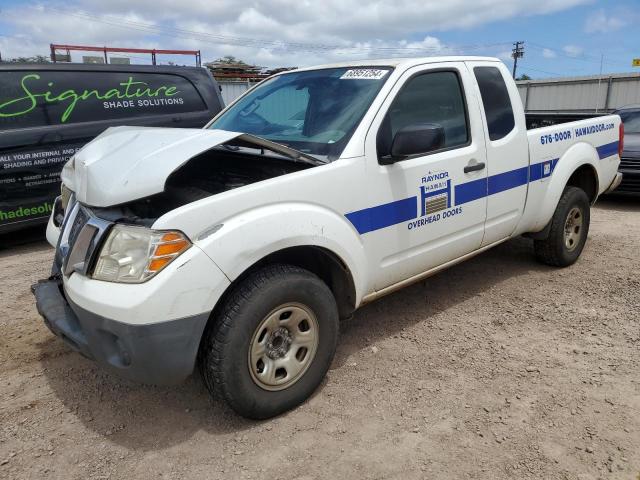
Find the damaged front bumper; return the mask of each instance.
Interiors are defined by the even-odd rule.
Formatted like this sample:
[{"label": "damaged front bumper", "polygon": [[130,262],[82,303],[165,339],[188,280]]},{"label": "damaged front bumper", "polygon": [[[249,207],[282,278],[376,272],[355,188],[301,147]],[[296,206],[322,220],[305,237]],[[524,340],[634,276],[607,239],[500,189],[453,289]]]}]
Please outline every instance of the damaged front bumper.
[{"label": "damaged front bumper", "polygon": [[201,249],[194,245],[182,254],[179,261],[173,262],[152,279],[134,284],[102,281],[90,277],[91,266],[101,248],[113,222],[97,217],[91,209],[76,202],[68,206],[69,211],[60,228],[54,216],[50,219],[49,226],[56,239],[56,248],[51,277],[32,286],[38,311],[51,331],[66,342],[72,349],[97,362],[106,369],[132,380],[150,384],[177,384],[191,374],[194,368],[201,338],[209,317],[216,303],[230,283],[227,277]]},{"label": "damaged front bumper", "polygon": [[96,314],[82,308],[72,302],[65,296],[61,278],[57,273],[48,279],[40,281],[32,287],[38,310],[48,328],[74,350],[98,363],[106,369],[128,379],[144,383],[163,385],[179,383],[191,374],[193,370],[201,336],[208,319],[208,313],[158,323],[138,325],[119,322]]}]

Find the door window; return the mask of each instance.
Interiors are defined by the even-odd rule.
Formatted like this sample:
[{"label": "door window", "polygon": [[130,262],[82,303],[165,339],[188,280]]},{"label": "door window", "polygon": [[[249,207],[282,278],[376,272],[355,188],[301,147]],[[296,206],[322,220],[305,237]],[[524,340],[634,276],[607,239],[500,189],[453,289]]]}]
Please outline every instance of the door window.
[{"label": "door window", "polygon": [[495,67],[474,67],[474,73],[479,86],[485,113],[489,135],[491,141],[499,140],[509,134],[515,126],[515,122],[511,103],[508,91],[502,75],[499,69]]},{"label": "door window", "polygon": [[437,124],[443,128],[445,133],[444,150],[465,145],[469,143],[470,138],[466,108],[463,91],[458,74],[452,71],[437,71],[418,75],[407,81],[394,100],[381,125],[377,137],[377,149],[379,158],[390,155],[392,139],[397,131],[406,126],[423,123]]}]

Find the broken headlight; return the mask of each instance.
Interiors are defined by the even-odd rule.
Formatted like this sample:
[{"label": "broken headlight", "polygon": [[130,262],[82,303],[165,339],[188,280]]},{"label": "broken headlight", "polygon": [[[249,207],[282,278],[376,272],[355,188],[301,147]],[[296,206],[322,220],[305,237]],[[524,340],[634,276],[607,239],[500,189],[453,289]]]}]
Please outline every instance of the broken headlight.
[{"label": "broken headlight", "polygon": [[191,243],[183,233],[176,231],[155,231],[144,227],[120,225],[115,225],[111,230],[101,250],[94,269],[92,277],[99,280],[124,283],[141,283],[147,280],[159,272],[190,247]]},{"label": "broken headlight", "polygon": [[64,183],[61,183],[61,196],[60,194],[62,211],[66,212],[69,202],[73,193]]}]

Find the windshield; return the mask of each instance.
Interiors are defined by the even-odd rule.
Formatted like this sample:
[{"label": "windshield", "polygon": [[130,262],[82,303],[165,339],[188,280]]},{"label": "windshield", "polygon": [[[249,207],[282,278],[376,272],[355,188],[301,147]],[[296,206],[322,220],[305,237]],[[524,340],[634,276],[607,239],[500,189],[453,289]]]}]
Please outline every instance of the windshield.
[{"label": "windshield", "polygon": [[634,111],[630,112],[623,112],[619,113],[620,116],[624,125],[625,133],[640,133],[640,111]]},{"label": "windshield", "polygon": [[338,68],[297,72],[280,75],[266,81],[255,88],[214,121],[208,128],[253,134],[315,156],[326,157],[330,160],[338,158],[367,110],[389,75],[390,68],[359,68]]}]

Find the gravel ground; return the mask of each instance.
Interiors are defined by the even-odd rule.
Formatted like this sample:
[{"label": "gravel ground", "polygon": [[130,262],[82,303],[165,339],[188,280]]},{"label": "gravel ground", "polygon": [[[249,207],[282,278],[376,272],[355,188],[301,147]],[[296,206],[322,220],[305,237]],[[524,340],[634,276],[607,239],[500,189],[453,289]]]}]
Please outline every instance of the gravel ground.
[{"label": "gravel ground", "polygon": [[451,478],[640,479],[639,274],[640,200],[607,198],[594,209],[590,237],[580,262],[562,271],[536,264],[529,240],[516,239],[434,277],[367,306],[343,325],[337,356],[324,384],[309,401],[294,411],[266,422],[244,421],[219,402],[210,400],[198,375],[174,389],[143,386],[115,378],[73,352],[48,331],[37,314],[28,286],[48,273],[53,251],[37,238],[42,231],[0,239],[0,307],[0,478],[103,479],[205,479],[225,478],[315,479],[324,478]]}]

